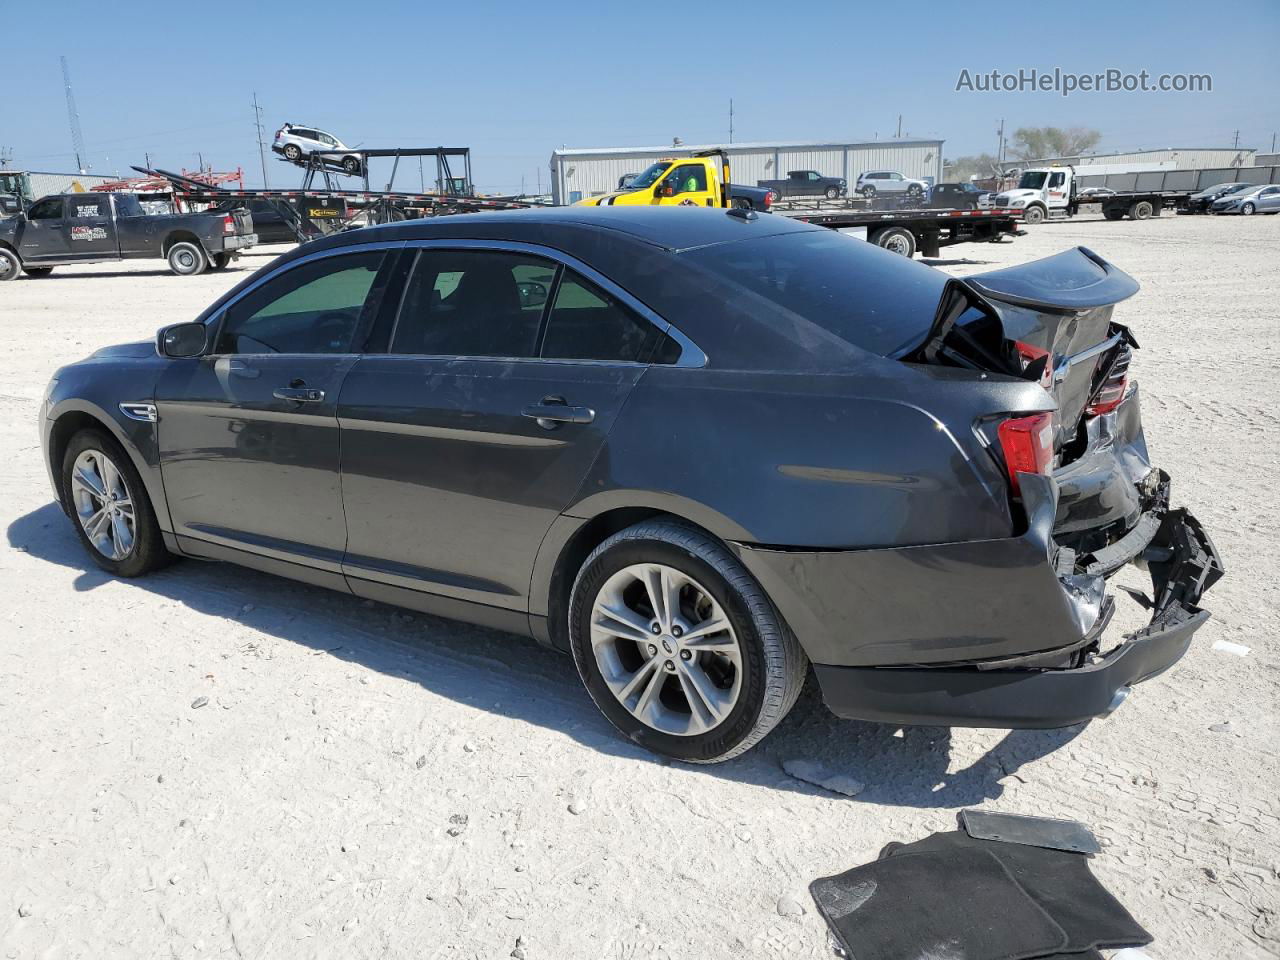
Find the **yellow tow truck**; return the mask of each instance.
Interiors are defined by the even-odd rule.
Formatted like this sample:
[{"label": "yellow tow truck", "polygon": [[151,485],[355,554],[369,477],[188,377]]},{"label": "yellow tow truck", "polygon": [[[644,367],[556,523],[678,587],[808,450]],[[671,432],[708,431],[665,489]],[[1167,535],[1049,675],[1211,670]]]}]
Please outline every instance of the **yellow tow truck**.
[{"label": "yellow tow truck", "polygon": [[658,205],[739,208],[768,211],[774,196],[768,189],[731,184],[729,157],[723,149],[698,152],[686,158],[665,158],[658,160],[637,176],[622,190],[581,200],[575,205],[592,206],[631,205]]}]

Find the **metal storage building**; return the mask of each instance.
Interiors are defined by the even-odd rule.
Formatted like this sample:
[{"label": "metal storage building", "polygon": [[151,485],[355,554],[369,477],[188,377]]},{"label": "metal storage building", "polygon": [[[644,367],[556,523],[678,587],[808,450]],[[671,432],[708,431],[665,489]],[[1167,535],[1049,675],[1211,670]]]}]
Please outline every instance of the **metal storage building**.
[{"label": "metal storage building", "polygon": [[1068,165],[1083,167],[1093,164],[1154,163],[1173,162],[1176,169],[1202,169],[1236,167],[1251,167],[1255,165],[1257,151],[1252,148],[1233,148],[1168,148],[1152,150],[1042,158],[1031,160],[1007,160],[1001,165],[1004,170],[1023,169],[1055,165]]},{"label": "metal storage building", "polygon": [[781,179],[791,170],[812,169],[826,175],[846,178],[851,191],[859,173],[871,170],[891,170],[935,184],[942,176],[942,140],[896,139],[879,141],[755,142],[751,143],[633,147],[558,149],[553,152],[550,164],[553,203],[564,204],[615,190],[620,176],[637,173],[656,160],[666,157],[679,157],[723,146],[729,152],[733,182],[753,186],[758,180]]},{"label": "metal storage building", "polygon": [[75,188],[77,183],[82,190],[87,191],[94,186],[113,181],[119,178],[105,176],[70,173],[58,173],[35,171],[28,171],[33,197],[37,199],[45,195],[69,192],[81,192]]}]

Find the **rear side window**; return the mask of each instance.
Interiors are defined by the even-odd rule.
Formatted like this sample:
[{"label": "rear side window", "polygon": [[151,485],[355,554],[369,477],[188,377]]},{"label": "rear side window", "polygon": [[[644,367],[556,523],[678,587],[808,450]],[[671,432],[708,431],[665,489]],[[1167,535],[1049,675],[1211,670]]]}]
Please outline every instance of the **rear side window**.
[{"label": "rear side window", "polygon": [[69,200],[69,219],[96,219],[109,216],[109,199],[104,196],[77,196]]},{"label": "rear side window", "polygon": [[825,229],[818,231],[778,235],[696,248],[680,255],[683,259],[734,284],[746,294],[732,309],[747,309],[780,336],[813,353],[832,349],[831,337],[878,355],[893,356],[920,342],[928,331],[947,278],[937,270],[881,250],[864,241]]},{"label": "rear side window", "polygon": [[556,264],[535,256],[497,251],[430,250],[421,252],[405,291],[390,348],[391,353],[443,356],[530,358],[537,357],[537,340],[545,305],[556,274]]},{"label": "rear side window", "polygon": [[658,335],[658,330],[595,284],[570,270],[566,270],[561,280],[548,321],[541,354],[544,359],[571,359],[628,362],[639,362],[647,358]]}]

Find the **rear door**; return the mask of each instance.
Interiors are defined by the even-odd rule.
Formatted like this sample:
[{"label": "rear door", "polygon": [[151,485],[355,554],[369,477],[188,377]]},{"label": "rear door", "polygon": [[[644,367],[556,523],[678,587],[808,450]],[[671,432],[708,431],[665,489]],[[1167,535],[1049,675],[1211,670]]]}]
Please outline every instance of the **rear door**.
[{"label": "rear door", "polygon": [[658,328],[624,293],[582,265],[539,247],[476,242],[451,248],[428,244],[419,249],[384,356],[362,356],[347,378],[338,409],[343,444],[343,498],[349,537],[344,567],[353,593],[413,605],[412,595],[432,595],[525,613],[534,558],[551,523],[573,500],[659,335]]},{"label": "rear door", "polygon": [[68,241],[68,249],[72,260],[92,261],[117,258],[119,253],[110,197],[106,194],[85,193],[67,196],[63,229]]},{"label": "rear door", "polygon": [[204,357],[170,361],[156,387],[162,473],[174,529],[190,553],[223,557],[228,550],[285,561],[318,571],[311,579],[341,586],[340,562],[346,539],[339,480],[340,450],[336,406],[343,379],[354,363],[381,302],[388,276],[390,252],[384,247],[354,247],[328,251],[284,266],[234,300],[211,321],[211,349]]}]

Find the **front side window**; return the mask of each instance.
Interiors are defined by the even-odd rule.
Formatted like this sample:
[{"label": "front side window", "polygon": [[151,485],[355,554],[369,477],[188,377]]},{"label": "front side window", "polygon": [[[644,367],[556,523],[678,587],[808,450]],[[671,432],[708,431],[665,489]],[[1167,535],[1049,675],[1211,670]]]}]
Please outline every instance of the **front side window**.
[{"label": "front side window", "polygon": [[63,198],[59,196],[53,196],[42,199],[30,207],[28,213],[28,218],[32,220],[42,220],[61,219],[63,212]]},{"label": "front side window", "polygon": [[226,310],[213,352],[221,354],[329,354],[353,352],[356,334],[372,317],[381,299],[381,285],[376,283],[384,257],[382,250],[322,258],[297,266],[263,284]]},{"label": "front side window", "polygon": [[545,359],[567,359],[636,362],[646,359],[658,334],[657,330],[597,285],[566,268],[559,285],[549,318],[540,356]]},{"label": "front side window", "polygon": [[1060,172],[1056,172],[1050,175],[1049,184],[1049,188],[1061,187],[1065,180],[1065,173]]},{"label": "front side window", "polygon": [[420,254],[406,287],[390,348],[392,353],[443,356],[530,358],[537,356],[537,340],[546,301],[555,279],[556,265],[551,261],[525,254],[496,251],[452,250],[424,250]]},{"label": "front side window", "polygon": [[677,167],[668,178],[666,182],[673,185],[675,195],[694,192],[705,192],[707,188],[706,171],[702,165],[696,164],[684,164]]}]

